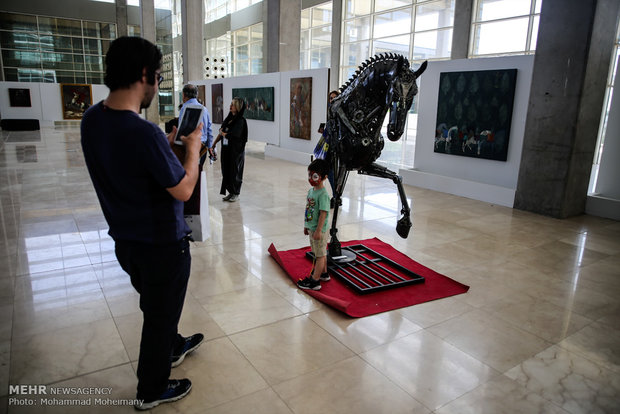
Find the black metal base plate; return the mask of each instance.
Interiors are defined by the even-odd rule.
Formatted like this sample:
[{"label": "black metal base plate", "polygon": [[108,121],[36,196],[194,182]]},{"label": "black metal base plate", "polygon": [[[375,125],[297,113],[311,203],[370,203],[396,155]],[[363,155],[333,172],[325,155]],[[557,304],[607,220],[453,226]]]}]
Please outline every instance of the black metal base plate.
[{"label": "black metal base plate", "polygon": [[[359,294],[364,294],[425,282],[423,277],[362,244],[342,247],[342,255],[347,258],[334,258],[328,257],[328,272],[332,275],[337,277]],[[310,251],[305,254],[310,258],[314,260],[314,254]]]}]

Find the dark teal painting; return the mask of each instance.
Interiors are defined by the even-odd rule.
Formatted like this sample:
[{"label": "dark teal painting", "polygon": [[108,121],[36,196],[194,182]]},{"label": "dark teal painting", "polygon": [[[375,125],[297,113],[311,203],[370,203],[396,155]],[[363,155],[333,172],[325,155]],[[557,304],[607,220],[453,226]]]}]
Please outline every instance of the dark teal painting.
[{"label": "dark teal painting", "polygon": [[507,161],[508,148],[516,83],[517,69],[456,72],[441,72],[440,76],[434,152],[502,161]]},{"label": "dark teal painting", "polygon": [[259,88],[244,88],[232,89],[232,93],[233,97],[238,97],[244,100],[246,105],[246,109],[243,116],[247,119],[252,119],[270,121],[274,121],[274,87],[261,87]]}]

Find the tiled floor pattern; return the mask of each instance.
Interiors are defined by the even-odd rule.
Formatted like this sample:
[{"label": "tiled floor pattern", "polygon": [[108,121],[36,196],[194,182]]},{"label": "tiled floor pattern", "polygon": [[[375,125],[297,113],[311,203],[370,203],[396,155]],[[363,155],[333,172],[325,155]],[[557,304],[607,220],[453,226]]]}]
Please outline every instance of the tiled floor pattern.
[{"label": "tiled floor pattern", "polygon": [[[394,229],[399,204],[395,187],[388,181],[351,174],[338,224],[342,241],[376,236],[425,265],[472,287],[466,294],[360,319],[351,319],[319,303],[297,289],[266,252],[270,242],[284,250],[308,245],[301,228],[307,185],[305,166],[263,156],[260,144],[249,143],[242,196],[237,203],[224,203],[218,193],[221,176],[219,163],[207,168],[211,239],[192,245],[192,274],[181,324],[181,333],[203,332],[208,340],[172,372],[174,377],[191,377],[194,387],[188,398],[153,409],[158,413],[387,413],[620,413],[620,223],[590,216],[559,220],[419,188],[405,187],[413,206],[413,229],[408,240],[399,239]],[[77,129],[45,129],[34,132],[2,132],[0,155],[0,413],[134,412],[132,406],[31,406],[9,405],[8,385],[36,384],[73,389],[77,387],[109,387],[112,399],[132,399],[135,395],[135,372],[141,322],[137,296],[115,259],[113,245],[83,162]]]}]

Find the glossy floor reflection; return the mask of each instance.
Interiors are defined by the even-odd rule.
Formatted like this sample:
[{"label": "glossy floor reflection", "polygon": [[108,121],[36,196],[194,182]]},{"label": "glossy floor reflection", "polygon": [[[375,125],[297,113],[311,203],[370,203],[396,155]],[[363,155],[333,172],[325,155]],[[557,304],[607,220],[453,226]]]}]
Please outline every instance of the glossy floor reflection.
[{"label": "glossy floor reflection", "polygon": [[[305,166],[266,157],[260,144],[249,143],[242,194],[238,203],[224,203],[218,193],[221,176],[219,164],[207,167],[212,238],[192,246],[192,274],[181,324],[181,333],[204,332],[207,341],[172,372],[174,377],[190,376],[195,386],[190,395],[181,401],[156,407],[153,412],[212,413],[593,413],[618,412],[620,402],[620,223],[590,216],[559,220],[419,188],[405,187],[413,206],[413,229],[408,240],[399,239],[394,229],[398,206],[396,188],[388,181],[351,174],[339,222],[341,240],[363,239],[376,236],[425,265],[472,287],[466,294],[360,319],[351,319],[319,303],[297,289],[266,252],[270,242],[282,250],[308,245],[301,228],[307,185]],[[137,295],[116,261],[113,246],[81,156],[78,129],[45,129],[34,132],[2,132],[0,159],[0,413],[134,412],[131,406],[93,405],[89,407],[9,404],[9,385],[40,384],[61,387],[111,387],[111,399],[132,399],[135,395],[135,373],[141,322]]]}]

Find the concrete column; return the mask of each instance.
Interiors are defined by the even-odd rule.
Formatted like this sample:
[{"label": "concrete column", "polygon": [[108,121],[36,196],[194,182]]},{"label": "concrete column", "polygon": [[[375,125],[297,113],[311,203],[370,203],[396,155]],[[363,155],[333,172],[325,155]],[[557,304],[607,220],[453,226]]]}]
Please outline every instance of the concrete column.
[{"label": "concrete column", "polygon": [[279,67],[278,71],[288,71],[299,70],[300,54],[300,31],[301,23],[300,19],[301,11],[301,1],[297,0],[280,0],[279,31],[280,44],[279,51]]},{"label": "concrete column", "polygon": [[584,213],[587,190],[597,136],[598,124],[604,99],[605,85],[615,35],[618,4],[617,0],[601,0],[597,2],[585,2],[581,0],[545,0],[542,5],[537,48],[534,65],[521,162],[515,198],[514,207],[558,218],[563,218]]},{"label": "concrete column", "polygon": [[471,27],[473,4],[473,0],[455,0],[455,7],[453,33],[452,40],[451,59],[466,59],[468,56],[469,44],[471,32]]},{"label": "concrete column", "polygon": [[127,0],[116,0],[116,17],[117,37],[127,36],[128,31],[127,26]]},{"label": "concrete column", "polygon": [[[141,24],[141,37],[155,44],[156,42],[156,32],[155,17],[154,0],[140,0]],[[159,98],[156,94],[149,107],[145,111],[145,118],[157,124],[160,122],[159,109]]]},{"label": "concrete column", "polygon": [[[280,32],[279,28],[280,22],[280,0],[263,0],[263,50],[264,66],[267,73],[278,72],[280,60],[279,56],[280,48]],[[299,56],[297,60],[299,62]]]},{"label": "concrete column", "polygon": [[341,48],[341,39],[342,23],[344,15],[343,0],[333,0],[332,5],[332,30],[330,68],[329,91],[338,90],[341,85],[339,78],[340,72]]},{"label": "concrete column", "polygon": [[203,67],[204,41],[203,31],[204,27],[204,5],[203,1],[191,0],[182,0],[181,5],[182,9],[182,44],[183,66],[183,80],[184,84],[191,81],[204,79]]}]

